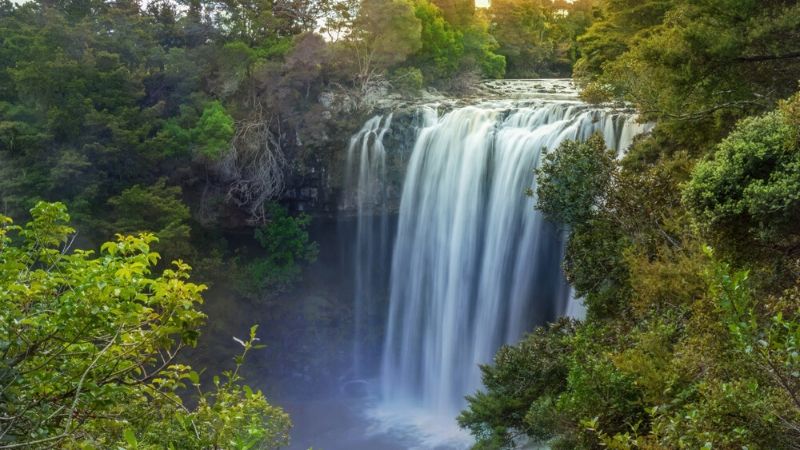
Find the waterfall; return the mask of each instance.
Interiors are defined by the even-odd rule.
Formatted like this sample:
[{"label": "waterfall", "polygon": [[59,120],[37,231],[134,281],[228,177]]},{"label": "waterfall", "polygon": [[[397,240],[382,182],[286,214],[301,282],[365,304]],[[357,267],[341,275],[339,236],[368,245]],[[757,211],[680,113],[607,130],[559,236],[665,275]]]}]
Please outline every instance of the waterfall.
[{"label": "waterfall", "polygon": [[419,134],[408,167],[402,194],[390,282],[390,305],[382,365],[382,394],[387,401],[411,402],[439,415],[454,417],[464,405],[464,396],[480,387],[478,364],[488,363],[501,344],[515,342],[535,325],[567,312],[569,291],[560,271],[561,241],[557,233],[533,208],[533,201],[523,193],[534,186],[534,169],[538,166],[546,149],[553,149],[566,139],[585,139],[600,131],[610,147],[617,148],[635,122],[625,115],[606,113],[573,103],[551,103],[508,110],[508,104],[471,106],[454,110]]},{"label": "waterfall", "polygon": [[513,101],[488,102],[457,108],[439,117],[427,108],[411,152],[403,182],[393,247],[385,244],[386,235],[375,236],[372,221],[387,221],[386,213],[373,214],[380,199],[372,196],[379,191],[385,197],[385,186],[369,192],[386,177],[382,138],[390,119],[372,118],[350,144],[350,157],[360,156],[358,191],[368,205],[358,204],[358,212],[372,215],[359,219],[359,235],[356,241],[357,284],[364,286],[355,300],[358,315],[367,307],[369,290],[378,288],[360,278],[372,272],[370,248],[393,249],[387,289],[389,301],[380,372],[380,389],[383,404],[412,409],[451,421],[465,405],[464,397],[480,388],[479,364],[489,363],[500,345],[516,342],[535,326],[563,315],[581,316],[582,308],[564,279],[560,263],[563,256],[564,234],[534,210],[534,200],[525,195],[526,190],[535,188],[535,171],[546,153],[565,140],[589,138],[593,133],[601,133],[609,147],[624,153],[636,134],[647,131],[648,125],[638,124],[633,114],[587,107],[578,101]]},{"label": "waterfall", "polygon": [[353,314],[354,329],[353,372],[356,377],[364,376],[362,364],[364,351],[363,344],[368,338],[366,330],[368,322],[375,314],[375,303],[386,283],[386,277],[380,275],[388,273],[388,268],[380,266],[387,260],[389,242],[388,227],[388,215],[386,205],[387,188],[385,183],[386,175],[386,154],[383,144],[384,135],[389,131],[392,119],[391,114],[386,117],[377,116],[367,121],[360,131],[351,138],[347,152],[345,208],[355,208],[357,212],[354,248],[354,291]]}]

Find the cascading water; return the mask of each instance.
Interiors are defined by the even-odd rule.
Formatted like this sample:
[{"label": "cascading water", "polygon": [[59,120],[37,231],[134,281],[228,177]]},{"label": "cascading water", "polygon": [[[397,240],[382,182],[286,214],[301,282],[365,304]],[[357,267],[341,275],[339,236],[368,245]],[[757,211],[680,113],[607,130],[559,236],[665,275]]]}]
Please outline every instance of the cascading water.
[{"label": "cascading water", "polygon": [[464,396],[480,387],[478,364],[489,362],[500,345],[516,341],[535,324],[566,313],[569,290],[562,277],[559,264],[561,249],[557,234],[532,207],[533,203],[523,192],[535,185],[534,172],[546,149],[553,149],[566,139],[586,139],[594,133],[602,132],[608,146],[617,149],[636,123],[626,115],[610,114],[573,103],[551,103],[510,109],[508,104],[490,104],[457,109],[420,133],[409,163],[402,196],[390,285],[390,306],[382,366],[382,393],[386,401],[417,404],[439,416],[454,417],[464,405]]},{"label": "cascading water", "polygon": [[386,278],[380,275],[388,273],[388,268],[380,266],[387,258],[389,247],[386,176],[386,154],[383,144],[384,135],[388,132],[392,119],[391,114],[386,117],[377,116],[367,121],[360,131],[351,138],[347,154],[346,192],[345,207],[355,208],[357,212],[356,235],[354,245],[354,331],[353,372],[356,377],[362,376],[363,343],[367,339],[365,329],[368,322],[374,314],[375,300],[385,288]]},{"label": "cascading water", "polygon": [[[534,326],[562,315],[581,315],[582,308],[573,298],[559,266],[563,251],[563,234],[542,218],[524,192],[535,187],[535,171],[546,152],[568,139],[584,140],[596,133],[602,133],[608,146],[622,152],[632,143],[634,136],[648,129],[648,125],[638,124],[633,114],[591,108],[575,100],[490,102],[455,109],[438,118],[428,108],[408,163],[402,190],[388,286],[389,305],[380,375],[383,409],[424,411],[428,416],[451,422],[465,404],[464,396],[480,388],[479,364],[487,363],[502,344],[515,342]],[[358,213],[372,216],[359,218],[359,236],[356,243],[357,285],[363,285],[356,299],[356,314],[370,300],[369,290],[379,288],[360,278],[372,271],[370,248],[388,249],[385,235],[375,235],[370,221],[387,221],[385,210],[373,215],[379,199],[366,192],[377,186],[384,197],[385,153],[380,139],[386,131],[387,122],[374,117],[351,142],[351,158],[360,150],[358,192],[370,205],[358,204]]]}]

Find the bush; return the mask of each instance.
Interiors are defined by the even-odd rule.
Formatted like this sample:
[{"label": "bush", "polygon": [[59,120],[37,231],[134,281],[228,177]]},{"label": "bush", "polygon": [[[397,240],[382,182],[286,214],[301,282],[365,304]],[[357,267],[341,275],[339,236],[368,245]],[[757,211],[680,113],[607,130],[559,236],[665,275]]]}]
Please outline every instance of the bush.
[{"label": "bush", "polygon": [[182,189],[178,186],[167,186],[164,178],[149,186],[135,185],[125,190],[119,195],[109,199],[108,204],[111,208],[111,218],[110,223],[106,225],[108,236],[114,231],[122,233],[131,233],[152,232],[160,240],[153,246],[169,259],[185,258],[193,252],[189,243],[190,229],[188,222],[190,215],[189,208],[182,202]]},{"label": "bush", "polygon": [[598,82],[589,82],[580,90],[580,97],[584,102],[595,105],[609,102],[614,99],[613,92],[606,86]]},{"label": "bush", "polygon": [[719,242],[724,242],[726,247],[737,251],[759,246],[790,251],[800,240],[800,146],[798,140],[800,133],[792,113],[800,102],[800,96],[796,96],[793,101],[774,112],[741,121],[730,135],[717,146],[713,158],[697,164],[683,192],[684,201],[696,220]]},{"label": "bush", "polygon": [[417,95],[422,90],[424,83],[424,79],[421,70],[415,67],[402,67],[394,71],[390,80],[393,87],[405,95]]},{"label": "bush", "polygon": [[565,390],[570,350],[569,339],[575,332],[575,323],[566,318],[554,324],[538,328],[516,346],[504,346],[495,355],[494,364],[481,366],[482,376],[486,391],[467,397],[469,406],[458,418],[459,424],[471,431],[478,441],[477,448],[491,449],[512,446],[516,435],[523,433],[541,441],[546,441],[558,432],[551,422],[555,413],[554,399]]},{"label": "bush", "polygon": [[[66,207],[59,203],[39,203],[31,212],[32,220],[23,227],[14,226],[10,218],[0,215],[0,386],[3,420],[0,425],[3,444],[19,447],[99,448],[274,448],[288,444],[289,417],[279,408],[271,406],[262,394],[242,385],[238,370],[248,352],[255,347],[256,326],[250,330],[250,338],[242,342],[243,354],[236,358],[236,369],[215,380],[212,392],[201,390],[198,372],[174,359],[181,349],[195,344],[205,316],[198,309],[205,286],[188,282],[190,267],[181,261],[159,274],[153,273],[160,255],[151,251],[154,235],[118,236],[116,241],[103,244],[98,255],[88,251],[69,249],[72,242]],[[194,409],[184,404],[179,393],[189,384],[195,386],[198,402]]]},{"label": "bush", "polygon": [[318,254],[318,244],[310,240],[307,228],[311,220],[310,216],[303,214],[293,217],[289,215],[285,208],[275,203],[267,205],[267,213],[270,218],[267,224],[255,230],[254,237],[266,252],[266,256],[257,258],[244,266],[243,278],[239,284],[245,294],[256,296],[265,295],[268,290],[270,294],[281,293],[300,278],[303,264],[315,262]]},{"label": "bush", "polygon": [[536,208],[543,212],[549,219],[557,223],[573,226],[587,221],[593,216],[611,188],[612,180],[616,165],[614,154],[606,148],[603,138],[599,134],[592,136],[587,142],[565,141],[556,150],[547,154],[542,165],[537,171]]}]

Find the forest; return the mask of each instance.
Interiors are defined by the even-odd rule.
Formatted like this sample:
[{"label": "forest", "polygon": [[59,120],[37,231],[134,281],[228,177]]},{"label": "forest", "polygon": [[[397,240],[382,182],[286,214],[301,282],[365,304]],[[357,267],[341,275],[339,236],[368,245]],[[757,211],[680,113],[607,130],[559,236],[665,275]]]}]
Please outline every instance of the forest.
[{"label": "forest", "polygon": [[457,421],[478,449],[524,448],[540,444],[552,449],[800,449],[800,2],[787,0],[494,0],[485,8],[467,0],[0,0],[0,448],[251,449],[290,446],[291,417],[240,371],[266,343],[258,325],[232,331],[239,353],[223,355],[225,370],[195,366],[180,355],[195,345],[214,316],[203,311],[205,295],[219,285],[267,312],[310,277],[322,250],[309,231],[318,218],[335,216],[346,183],[343,169],[349,139],[367,119],[401,104],[420,104],[427,98],[475,98],[482,80],[572,78],[587,108],[630,108],[653,129],[636,137],[621,158],[600,135],[561,143],[542,157],[524,201],[529,215],[539,214],[566,237],[560,269],[586,308],[585,316],[538,321],[519,342],[507,342],[480,368],[482,387],[468,394]]}]

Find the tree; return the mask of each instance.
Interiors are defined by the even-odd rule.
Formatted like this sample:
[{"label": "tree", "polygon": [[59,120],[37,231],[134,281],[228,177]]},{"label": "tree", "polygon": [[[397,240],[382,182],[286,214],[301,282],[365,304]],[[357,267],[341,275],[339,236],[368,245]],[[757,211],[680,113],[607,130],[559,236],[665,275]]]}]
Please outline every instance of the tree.
[{"label": "tree", "polygon": [[685,0],[649,0],[645,1],[613,0],[606,3],[603,20],[597,21],[582,39],[582,58],[575,73],[585,81],[594,79],[612,94],[635,104],[647,120],[660,120],[669,131],[679,150],[705,151],[726,134],[738,119],[769,110],[796,91],[800,59],[800,5],[783,1]]},{"label": "tree", "polygon": [[[587,315],[560,347],[552,343],[530,352],[529,337],[513,351],[502,349],[485,382],[487,390],[474,395],[461,417],[480,445],[491,448],[511,447],[529,439],[554,449],[797,448],[800,417],[798,362],[798,278],[800,163],[800,100],[781,101],[795,93],[800,53],[796,43],[800,13],[797,2],[713,0],[607,0],[601,3],[591,29],[579,40],[581,58],[575,73],[596,100],[623,99],[635,104],[644,119],[657,122],[652,134],[638,138],[619,165],[597,145],[569,143],[548,156],[537,176],[539,208],[549,217],[570,227],[563,268],[572,286],[587,307]],[[538,368],[555,360],[562,364],[556,378]],[[538,394],[534,389],[553,387],[555,393]]]},{"label": "tree", "polygon": [[[476,80],[470,78],[477,77],[500,78],[505,72],[505,58],[495,53],[498,46],[494,38],[489,32],[489,27],[482,16],[475,14],[474,7],[469,2],[455,1],[432,2],[428,0],[415,0],[415,14],[422,24],[421,47],[406,63],[421,69],[428,83],[455,91],[473,88]],[[461,86],[462,78],[473,86]]]},{"label": "tree", "polygon": [[459,69],[464,50],[463,43],[463,35],[448,23],[443,16],[441,11],[432,3],[426,0],[416,0],[415,14],[421,23],[421,48],[411,57],[409,62],[422,70],[428,80],[434,81],[450,77]]},{"label": "tree", "polygon": [[234,134],[234,121],[219,101],[212,101],[207,104],[204,109],[193,132],[194,141],[198,144],[198,152],[203,156],[213,161],[221,159],[222,155],[227,151]]},{"label": "tree", "polygon": [[578,40],[580,47],[581,56],[575,67],[575,75],[585,79],[591,80],[602,74],[604,64],[614,61],[631,48],[639,38],[644,36],[654,28],[662,23],[665,15],[675,2],[671,0],[605,0],[599,6],[600,18],[594,22]]},{"label": "tree", "polygon": [[495,38],[490,34],[488,21],[483,17],[476,15],[473,19],[462,31],[464,38],[464,58],[461,65],[462,71],[468,74],[473,73],[488,78],[501,78],[505,75],[507,62],[505,56],[496,53],[499,45]]},{"label": "tree", "polygon": [[111,217],[107,226],[109,235],[113,229],[121,233],[130,234],[146,232],[153,233],[159,240],[153,245],[162,253],[170,258],[188,257],[191,253],[191,248],[189,243],[190,233],[190,228],[187,222],[190,218],[189,208],[184,204],[181,198],[182,193],[180,186],[166,186],[166,180],[162,178],[150,186],[135,185],[125,190],[119,195],[109,199],[108,203],[111,208]]},{"label": "tree", "polygon": [[606,147],[603,137],[598,134],[584,142],[566,141],[546,156],[541,166],[536,171],[536,208],[550,220],[570,230],[564,261],[564,272],[575,289],[578,296],[583,297],[590,317],[607,317],[617,312],[628,288],[628,269],[623,254],[630,241],[621,228],[618,220],[611,220],[615,215],[614,208],[620,206],[614,197],[614,189],[620,178],[614,153]]},{"label": "tree", "polygon": [[231,40],[243,42],[249,47],[260,47],[279,37],[284,37],[290,33],[285,29],[290,26],[278,13],[282,5],[273,0],[230,0],[221,2],[225,13],[219,15],[218,19]]},{"label": "tree", "polygon": [[525,1],[515,0],[493,0],[488,11],[491,21],[491,33],[499,44],[498,53],[506,57],[508,74],[513,77],[524,78],[547,76],[570,76],[573,64],[577,58],[577,39],[591,23],[591,5],[585,1],[577,2],[555,2],[548,0]]},{"label": "tree", "polygon": [[265,225],[255,230],[254,237],[266,253],[264,257],[259,257],[245,266],[244,274],[245,280],[241,284],[254,295],[261,296],[268,292],[277,293],[285,290],[300,278],[302,265],[316,261],[318,253],[318,246],[316,242],[311,241],[307,229],[311,219],[307,214],[301,214],[295,217],[290,216],[285,208],[275,203],[267,205],[267,213],[270,219]]},{"label": "tree", "polygon": [[777,110],[758,117],[749,118],[740,122],[732,133],[717,146],[713,157],[698,163],[684,189],[684,201],[698,222],[706,228],[721,245],[744,252],[752,252],[753,248],[764,246],[766,251],[778,250],[795,254],[800,240],[800,155],[800,132],[798,126],[798,108],[800,104],[800,94]]},{"label": "tree", "polygon": [[[496,354],[492,365],[482,365],[481,370],[485,390],[467,397],[469,406],[458,418],[459,425],[469,429],[478,441],[476,447],[482,449],[511,448],[519,434],[526,434],[539,442],[548,440],[557,433],[555,400],[566,388],[566,379],[569,369],[567,356],[572,351],[569,340],[574,335],[576,324],[565,318],[558,322],[536,329],[515,346],[503,346]],[[531,423],[532,411],[550,414],[551,423]]]},{"label": "tree", "polygon": [[421,47],[421,24],[415,13],[414,6],[409,0],[363,0],[358,15],[354,22],[354,28],[349,38],[349,46],[352,50],[356,65],[356,79],[361,88],[365,89],[379,75],[383,74],[387,69],[404,61]]},{"label": "tree", "polygon": [[[137,33],[145,27],[142,20],[125,7],[107,11],[103,21],[89,21],[74,9],[67,13],[32,2],[0,16],[1,27],[9,32],[9,43],[3,56],[15,61],[13,67],[4,67],[0,103],[5,111],[3,132],[10,146],[0,148],[8,162],[3,191],[6,196],[20,200],[10,205],[14,214],[24,214],[38,198],[47,197],[73,201],[79,220],[91,214],[87,204],[95,204],[100,192],[119,192],[115,182],[139,171],[151,131],[153,109],[139,103],[143,88],[143,49],[153,45],[149,35]],[[111,166],[129,169],[116,177],[104,177]],[[54,168],[56,177],[50,178],[49,174]],[[115,29],[113,34],[101,30]],[[67,8],[82,6],[72,3]]]},{"label": "tree", "polygon": [[213,162],[221,160],[229,149],[235,132],[235,122],[220,101],[208,101],[203,104],[199,110],[188,105],[183,105],[180,115],[165,122],[159,137],[159,144],[166,154],[179,155],[194,154],[200,158]]},{"label": "tree", "polygon": [[[289,420],[284,411],[270,405],[262,394],[240,384],[238,368],[254,345],[256,328],[252,328],[236,369],[226,374],[224,382],[214,381],[214,391],[202,392],[198,374],[174,359],[183,346],[195,345],[204,316],[197,308],[205,286],[188,282],[190,267],[179,260],[159,275],[152,272],[160,256],[149,247],[157,239],[151,234],[118,237],[116,241],[102,244],[100,254],[71,248],[74,240],[63,203],[39,203],[31,212],[32,220],[23,227],[15,226],[7,216],[0,216],[0,341],[2,352],[0,363],[0,417],[0,448],[40,446],[111,448],[270,448],[287,444]],[[195,408],[186,407],[178,393],[188,383],[194,385],[199,399]]]},{"label": "tree", "polygon": [[520,78],[540,76],[543,67],[547,60],[552,58],[554,49],[552,43],[548,41],[547,30],[548,26],[543,1],[496,0],[491,3],[490,12],[492,19],[492,25],[491,32],[500,45],[498,52],[506,57],[507,65],[507,70],[510,76]]},{"label": "tree", "polygon": [[468,0],[432,0],[432,4],[442,11],[443,16],[446,21],[454,27],[458,29],[463,29],[469,26],[473,20],[475,12],[475,5],[474,1]]},{"label": "tree", "polygon": [[607,149],[601,135],[595,135],[586,142],[566,141],[553,151],[547,154],[541,166],[537,171],[536,208],[541,211],[550,219],[557,223],[572,226],[584,223],[596,213],[611,189],[616,163],[613,152]]},{"label": "tree", "polygon": [[328,41],[335,42],[346,37],[353,29],[353,23],[358,13],[358,0],[329,0],[321,2],[321,9],[322,25],[319,31],[326,36]]}]

